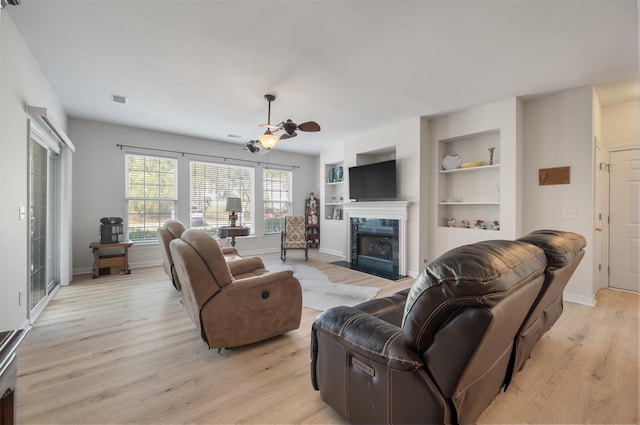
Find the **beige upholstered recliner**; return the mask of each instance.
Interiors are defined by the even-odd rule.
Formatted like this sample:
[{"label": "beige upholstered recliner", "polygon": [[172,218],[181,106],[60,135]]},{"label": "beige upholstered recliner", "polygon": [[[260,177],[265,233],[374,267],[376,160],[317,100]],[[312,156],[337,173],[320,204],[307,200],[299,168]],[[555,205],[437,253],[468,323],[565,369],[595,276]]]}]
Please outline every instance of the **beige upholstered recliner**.
[{"label": "beige upholstered recliner", "polygon": [[287,250],[292,249],[300,249],[305,251],[305,260],[308,260],[308,239],[306,229],[305,216],[287,216],[285,219],[285,230],[281,232],[281,258],[284,262],[286,259]]},{"label": "beige upholstered recliner", "polygon": [[182,285],[184,307],[196,326],[202,338],[210,348],[226,348],[244,345],[267,339],[298,328],[300,324],[302,305],[302,293],[299,281],[294,277],[292,271],[268,272],[264,267],[263,261],[259,257],[244,258],[231,262],[227,262],[218,243],[204,232],[196,230],[186,230],[179,239],[174,239],[169,245],[174,260],[176,272]]},{"label": "beige upholstered recliner", "polygon": [[[163,256],[163,265],[165,272],[172,280],[173,285],[177,290],[181,290],[181,284],[175,272],[173,259],[170,250],[169,245],[172,240],[179,238],[186,229],[182,222],[175,220],[169,220],[162,225],[158,227],[158,237],[161,243]],[[236,248],[226,247],[221,249],[227,261],[230,261],[239,258]]]},{"label": "beige upholstered recliner", "polygon": [[158,236],[162,247],[163,259],[163,265],[165,273],[170,277],[174,286],[177,290],[181,290],[181,284],[175,272],[173,259],[169,247],[170,242],[174,239],[179,238],[186,229],[183,223],[176,220],[169,220],[162,225],[158,227]]}]

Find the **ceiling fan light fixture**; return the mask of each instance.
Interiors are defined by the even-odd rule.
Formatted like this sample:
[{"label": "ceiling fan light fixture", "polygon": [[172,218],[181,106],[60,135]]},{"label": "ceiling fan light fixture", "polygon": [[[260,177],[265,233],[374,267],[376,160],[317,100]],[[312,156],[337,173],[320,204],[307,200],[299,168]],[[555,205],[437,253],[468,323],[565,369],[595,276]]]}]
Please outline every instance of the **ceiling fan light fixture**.
[{"label": "ceiling fan light fixture", "polygon": [[279,137],[273,134],[270,130],[266,130],[264,134],[259,136],[258,139],[262,145],[265,149],[270,150],[278,143],[279,139]]}]

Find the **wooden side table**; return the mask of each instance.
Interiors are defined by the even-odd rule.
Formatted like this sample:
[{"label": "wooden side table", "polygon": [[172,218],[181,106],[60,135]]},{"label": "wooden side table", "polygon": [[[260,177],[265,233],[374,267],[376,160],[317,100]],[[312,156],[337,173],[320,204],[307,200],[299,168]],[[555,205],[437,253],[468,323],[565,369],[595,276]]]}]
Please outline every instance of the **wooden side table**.
[{"label": "wooden side table", "polygon": [[248,236],[250,233],[250,229],[247,227],[240,227],[238,226],[234,227],[228,226],[224,226],[219,229],[219,236],[222,240],[228,237],[231,237],[231,247],[235,247],[236,243],[235,238],[238,236]]},{"label": "wooden side table", "polygon": [[[90,247],[93,251],[94,258],[93,273],[93,278],[99,278],[99,269],[108,267],[112,269],[122,270],[126,274],[130,274],[130,270],[128,262],[128,248],[132,246],[134,242],[128,241],[124,242],[108,243],[95,242],[90,244]],[[118,248],[122,251],[115,253],[105,253],[100,251],[109,248]]]}]

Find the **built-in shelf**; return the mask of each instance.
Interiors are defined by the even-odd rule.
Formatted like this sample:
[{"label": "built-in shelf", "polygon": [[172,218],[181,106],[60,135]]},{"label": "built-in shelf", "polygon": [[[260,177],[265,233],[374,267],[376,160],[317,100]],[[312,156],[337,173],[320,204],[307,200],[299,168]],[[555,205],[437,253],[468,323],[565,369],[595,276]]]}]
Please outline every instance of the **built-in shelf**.
[{"label": "built-in shelf", "polygon": [[501,164],[494,164],[492,165],[477,166],[475,167],[460,168],[448,170],[440,170],[439,173],[444,174],[445,174],[474,171],[479,171],[499,168]]},{"label": "built-in shelf", "polygon": [[500,201],[475,201],[473,202],[439,202],[439,205],[500,205]]},{"label": "built-in shelf", "polygon": [[439,140],[438,149],[438,157],[441,161],[446,155],[457,155],[461,163],[483,161],[485,165],[444,170],[438,170],[438,198],[442,201],[438,201],[438,227],[448,228],[447,224],[448,220],[455,220],[460,229],[469,230],[459,225],[463,221],[471,223],[472,228],[475,221],[480,220],[487,222],[499,221],[501,212],[500,177],[501,173],[500,154],[500,129],[491,130]]},{"label": "built-in shelf", "polygon": [[324,218],[327,220],[343,220],[343,213],[342,209],[343,205],[343,201],[337,201],[344,196],[343,192],[344,188],[343,184],[344,180],[344,170],[342,161],[337,163],[329,163],[325,164],[325,168],[324,207]]}]

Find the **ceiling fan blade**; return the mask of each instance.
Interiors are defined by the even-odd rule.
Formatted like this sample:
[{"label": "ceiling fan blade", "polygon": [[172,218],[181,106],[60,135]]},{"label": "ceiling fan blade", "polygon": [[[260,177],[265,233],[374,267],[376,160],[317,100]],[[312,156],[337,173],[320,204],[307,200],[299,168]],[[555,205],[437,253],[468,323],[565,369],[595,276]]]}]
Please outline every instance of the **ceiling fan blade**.
[{"label": "ceiling fan blade", "polygon": [[283,140],[295,137],[297,136],[297,133],[295,131],[291,134],[286,133],[281,136],[280,135],[280,140]]},{"label": "ceiling fan blade", "polygon": [[298,125],[298,129],[302,131],[309,132],[316,132],[321,130],[320,125],[314,121],[308,121],[310,122],[305,122]]},{"label": "ceiling fan blade", "polygon": [[265,128],[270,130],[273,132],[278,130],[282,128],[279,125],[263,124],[258,125],[263,128]]}]

